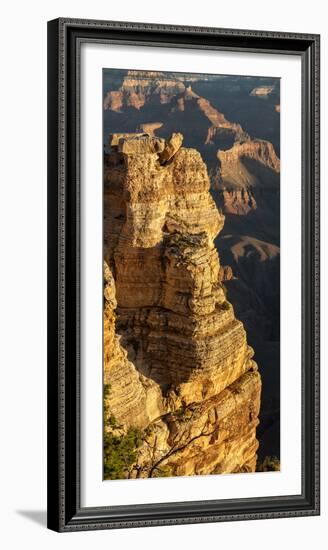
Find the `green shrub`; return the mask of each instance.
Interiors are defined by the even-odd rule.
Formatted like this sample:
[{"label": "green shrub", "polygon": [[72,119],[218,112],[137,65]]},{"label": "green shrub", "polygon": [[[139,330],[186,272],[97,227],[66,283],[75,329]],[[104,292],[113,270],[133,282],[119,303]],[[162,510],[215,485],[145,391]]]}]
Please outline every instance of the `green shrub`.
[{"label": "green shrub", "polygon": [[137,462],[137,451],[141,444],[141,432],[138,428],[130,427],[125,435],[116,435],[111,432],[105,432],[104,437],[104,479],[123,479],[127,477],[132,467]]},{"label": "green shrub", "polygon": [[279,471],[280,471],[280,463],[279,459],[275,456],[267,456],[262,460],[258,460],[256,467],[256,471],[258,472]]},{"label": "green shrub", "polygon": [[107,425],[114,429],[119,428],[121,427],[117,424],[117,422],[116,417],[112,414],[110,414],[107,420]]},{"label": "green shrub", "polygon": [[136,462],[138,453],[137,451],[141,444],[141,432],[138,428],[130,427],[126,433],[120,433],[123,427],[118,423],[116,417],[111,413],[108,402],[111,386],[107,383],[104,387],[104,479],[123,479],[127,477],[133,466]]},{"label": "green shrub", "polygon": [[229,302],[225,301],[221,304],[220,308],[221,306],[221,309],[225,311],[230,309],[230,305]]},{"label": "green shrub", "polygon": [[185,406],[181,405],[183,406],[181,406],[177,409],[174,411],[174,415],[179,418],[183,417],[185,413]]}]

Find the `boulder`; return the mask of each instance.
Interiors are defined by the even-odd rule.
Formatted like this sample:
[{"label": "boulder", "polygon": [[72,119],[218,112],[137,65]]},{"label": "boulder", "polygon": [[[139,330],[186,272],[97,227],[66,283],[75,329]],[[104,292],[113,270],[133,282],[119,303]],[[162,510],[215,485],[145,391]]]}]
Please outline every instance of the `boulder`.
[{"label": "boulder", "polygon": [[183,140],[183,135],[180,133],[173,133],[170,139],[166,141],[164,150],[160,153],[159,158],[161,164],[162,164],[170,160],[177,152],[180,148],[181,148]]},{"label": "boulder", "polygon": [[123,139],[128,138],[126,139],[138,138],[147,136],[149,135],[143,132],[139,132],[137,133],[116,133],[110,134],[109,139],[109,146],[116,149],[118,146],[120,140]]},{"label": "boulder", "polygon": [[160,153],[164,150],[165,144],[165,140],[160,138],[152,137],[146,134],[142,135],[135,134],[128,138],[123,137],[119,139],[118,144],[118,152],[123,153],[129,155],[140,155],[149,154]]}]

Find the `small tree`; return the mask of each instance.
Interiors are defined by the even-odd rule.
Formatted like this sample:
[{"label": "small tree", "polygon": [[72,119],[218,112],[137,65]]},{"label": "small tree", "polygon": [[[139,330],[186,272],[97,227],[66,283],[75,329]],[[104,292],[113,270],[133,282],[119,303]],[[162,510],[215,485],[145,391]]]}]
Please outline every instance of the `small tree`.
[{"label": "small tree", "polygon": [[137,460],[137,451],[140,446],[142,441],[141,436],[141,432],[138,428],[130,427],[125,435],[116,435],[110,431],[104,433],[104,479],[120,479],[129,478],[131,471]]},{"label": "small tree", "polygon": [[104,447],[104,479],[121,479],[128,478],[137,460],[138,450],[142,442],[141,431],[135,427],[131,427],[124,433],[123,426],[118,423],[116,418],[110,410],[109,404],[110,384],[104,385],[104,439],[103,443]]}]

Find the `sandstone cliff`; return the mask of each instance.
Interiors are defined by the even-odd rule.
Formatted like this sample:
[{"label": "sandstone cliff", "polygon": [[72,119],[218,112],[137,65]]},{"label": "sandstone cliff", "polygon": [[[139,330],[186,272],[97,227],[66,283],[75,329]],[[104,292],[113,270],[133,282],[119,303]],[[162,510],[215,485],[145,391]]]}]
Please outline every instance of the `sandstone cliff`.
[{"label": "sandstone cliff", "polygon": [[[206,167],[198,151],[182,147],[182,135],[176,134],[168,141],[140,134],[111,136],[111,153],[106,156],[104,183],[104,375],[106,391],[105,437],[106,459],[114,465],[107,477],[153,477],[167,475],[187,475],[255,471],[257,445],[256,432],[260,402],[261,381],[243,325],[235,316],[233,306],[227,301],[222,281],[224,273],[213,241],[224,225],[224,217],[217,209],[209,192],[210,184]],[[130,451],[128,459],[119,453],[128,447]]]},{"label": "sandstone cliff", "polygon": [[118,90],[114,90],[108,91],[104,99],[104,109],[120,112],[122,108],[131,107],[140,110],[152,97],[156,97],[160,104],[164,104],[169,103],[176,94],[185,90],[185,84],[175,77],[168,78],[160,72],[138,71],[128,71],[127,75],[123,78],[123,82]]},{"label": "sandstone cliff", "polygon": [[[219,194],[220,205],[225,213],[234,214],[247,214],[251,211],[257,209],[259,201],[263,211],[268,205],[264,203],[269,201],[269,210],[271,210],[274,202],[279,202],[280,161],[277,156],[271,143],[263,140],[249,140],[242,143],[237,142],[228,150],[219,150],[217,154],[218,162],[218,167],[214,186]],[[267,211],[262,214],[267,216]]]}]

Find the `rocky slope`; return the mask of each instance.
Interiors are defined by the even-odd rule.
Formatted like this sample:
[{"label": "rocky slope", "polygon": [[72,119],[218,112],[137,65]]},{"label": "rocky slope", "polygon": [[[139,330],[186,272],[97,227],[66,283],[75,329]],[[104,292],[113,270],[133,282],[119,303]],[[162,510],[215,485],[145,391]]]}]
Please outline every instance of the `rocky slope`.
[{"label": "rocky slope", "polygon": [[[272,219],[272,213],[276,214],[277,210],[279,215],[279,198],[280,162],[271,143],[263,140],[249,140],[243,143],[237,142],[228,150],[221,150],[217,151],[218,167],[212,183],[218,194],[218,201],[224,212],[230,214],[245,215],[260,208],[260,214],[266,218],[266,225],[268,221],[268,215]],[[273,224],[277,225],[276,218]]]},{"label": "rocky slope", "polygon": [[[276,310],[279,299],[279,276],[280,236],[279,232],[280,208],[280,163],[271,143],[261,140],[252,140],[244,143],[236,143],[231,149],[217,152],[218,165],[213,193],[216,202],[226,216],[226,221],[224,230],[218,238],[217,243],[223,253],[224,261],[232,267],[234,275],[239,277],[251,288],[255,291],[267,310]],[[259,332],[263,326],[262,312],[260,311]],[[277,315],[272,316],[271,325],[277,324]]]},{"label": "rocky slope", "polygon": [[[229,271],[221,268],[214,240],[223,227],[224,217],[217,209],[209,191],[210,183],[206,167],[198,151],[182,147],[182,134],[173,135],[169,141],[140,134],[112,136],[110,153],[105,157],[104,212],[105,267],[104,272],[104,372],[106,392],[105,435],[106,460],[110,467],[106,477],[152,477],[168,475],[187,475],[255,471],[257,445],[256,432],[260,404],[261,380],[243,325],[235,316],[233,307],[226,299],[221,277],[231,278]],[[129,460],[122,452],[130,448]],[[119,471],[117,463],[124,465]],[[131,450],[131,440],[136,447]]]},{"label": "rocky slope", "polygon": [[229,298],[235,305],[236,313],[246,328],[250,344],[254,347],[256,360],[259,365],[263,383],[261,403],[261,422],[258,434],[260,441],[260,456],[271,455],[279,456],[280,443],[279,428],[280,409],[279,400],[280,372],[280,199],[280,163],[271,144],[263,140],[252,140],[241,144],[236,143],[230,150],[218,152],[218,168],[216,174],[217,178],[212,193],[217,204],[225,214],[225,226],[216,241],[223,262],[232,268],[234,277],[225,282]]}]

